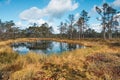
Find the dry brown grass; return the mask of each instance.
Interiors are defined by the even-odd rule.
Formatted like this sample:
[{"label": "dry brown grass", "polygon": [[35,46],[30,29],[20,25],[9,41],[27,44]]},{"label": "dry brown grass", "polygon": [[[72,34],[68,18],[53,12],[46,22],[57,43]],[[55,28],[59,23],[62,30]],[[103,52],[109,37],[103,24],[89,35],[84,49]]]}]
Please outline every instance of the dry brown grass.
[{"label": "dry brown grass", "polygon": [[[30,38],[31,39],[23,38],[25,39],[20,39],[4,41],[0,42],[0,80],[5,80],[9,78],[11,80],[119,80],[120,78],[120,49],[119,42],[120,44],[120,39],[107,40],[97,39],[93,39],[73,40],[66,40],[46,38],[42,39]],[[30,42],[35,41],[38,40],[50,40],[62,42],[75,43],[81,44],[87,46],[87,48],[79,49],[69,52],[65,52],[60,55],[52,54],[54,55],[46,55],[33,53],[29,53],[25,55],[19,55],[13,51],[12,50],[8,45],[12,43],[13,42]]]}]

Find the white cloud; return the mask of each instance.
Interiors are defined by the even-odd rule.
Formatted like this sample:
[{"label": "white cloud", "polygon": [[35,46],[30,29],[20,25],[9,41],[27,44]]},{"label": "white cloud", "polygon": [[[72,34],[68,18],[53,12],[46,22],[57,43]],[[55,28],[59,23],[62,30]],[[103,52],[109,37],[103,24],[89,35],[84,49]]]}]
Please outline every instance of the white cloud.
[{"label": "white cloud", "polygon": [[114,6],[116,7],[120,7],[120,0],[115,0],[113,3]]},{"label": "white cloud", "polygon": [[[32,25],[30,24],[37,23],[35,24],[40,25],[46,22],[50,25],[48,26],[53,26],[54,32],[55,33],[59,33],[59,31],[57,27],[56,28],[56,23],[53,21],[51,20],[54,20],[56,18],[60,18],[67,12],[72,11],[78,8],[78,3],[73,0],[50,0],[50,1],[47,6],[42,9],[41,9],[37,7],[32,7],[29,9],[25,10],[22,12],[21,12],[19,16],[22,21],[27,22],[27,24],[22,26],[25,28],[27,28],[25,27]],[[16,24],[21,26],[22,24],[20,22],[16,23]],[[48,18],[44,20],[43,18]]]},{"label": "white cloud", "polygon": [[80,13],[76,13],[75,16],[75,20],[77,21],[80,17]]},{"label": "white cloud", "polygon": [[35,23],[39,26],[44,23],[46,22],[48,22],[42,19],[37,20],[33,19],[32,21],[32,19],[27,22],[32,25]]},{"label": "white cloud", "polygon": [[[98,5],[94,5],[92,9],[90,10],[93,11],[94,14],[96,11],[96,6]],[[99,5],[99,7],[100,7],[100,6]]]},{"label": "white cloud", "polygon": [[117,20],[120,22],[120,13],[117,13],[114,17],[114,18],[112,19]]},{"label": "white cloud", "polygon": [[19,14],[21,15],[19,15],[22,20],[37,19],[38,19],[42,18],[46,16],[46,17],[55,18],[59,18],[63,16],[66,12],[76,10],[74,9],[78,8],[78,3],[73,2],[73,0],[50,0],[49,4],[44,8],[42,9],[36,8],[38,7],[33,7],[24,11],[21,13]]},{"label": "white cloud", "polygon": [[94,17],[97,13],[96,8],[96,6],[100,8],[101,10],[102,8],[102,6],[100,6],[94,5],[91,9],[88,14],[89,16],[93,16],[94,14]]},{"label": "white cloud", "polygon": [[94,15],[96,12],[95,8],[96,6],[95,4],[92,9],[91,7],[90,13],[89,11],[88,15],[90,16]]},{"label": "white cloud", "polygon": [[21,28],[19,29],[24,29],[30,27],[28,26],[32,26],[35,22],[38,26],[42,26],[40,25],[44,23],[46,22],[48,22],[43,20],[43,19],[36,20],[32,19],[34,20],[31,19],[26,22],[20,21],[19,21],[15,23],[15,26]]},{"label": "white cloud", "polygon": [[15,27],[19,27],[20,29],[24,29],[28,28],[28,27],[33,25],[35,22],[38,26],[42,26],[40,25],[46,22],[50,24],[48,25],[54,27],[53,30],[55,34],[59,33],[58,27],[53,23],[51,22],[45,21],[42,19],[39,20],[30,20],[26,23],[22,22],[24,21],[19,21],[15,23]]},{"label": "white cloud", "polygon": [[98,32],[101,32],[102,30],[102,25],[101,25],[98,23],[94,24],[91,24],[90,27],[91,28]]},{"label": "white cloud", "polygon": [[45,10],[47,15],[48,13],[49,15],[50,16],[58,18],[62,16],[65,12],[75,10],[77,7],[78,9],[78,3],[75,3],[74,1],[74,4],[72,0],[51,0],[49,4],[48,5]]},{"label": "white cloud", "polygon": [[19,21],[15,23],[15,27],[20,27],[18,28],[23,29],[27,28],[25,24],[22,23],[22,21]]},{"label": "white cloud", "polygon": [[39,19],[45,15],[43,13],[42,15],[42,10],[40,10],[40,9],[36,7],[33,7],[29,9],[24,11],[21,13],[20,14],[20,18],[23,20],[35,19]]},{"label": "white cloud", "polygon": [[14,24],[18,27],[21,27],[22,26],[22,22],[20,21],[18,22],[17,22]]}]

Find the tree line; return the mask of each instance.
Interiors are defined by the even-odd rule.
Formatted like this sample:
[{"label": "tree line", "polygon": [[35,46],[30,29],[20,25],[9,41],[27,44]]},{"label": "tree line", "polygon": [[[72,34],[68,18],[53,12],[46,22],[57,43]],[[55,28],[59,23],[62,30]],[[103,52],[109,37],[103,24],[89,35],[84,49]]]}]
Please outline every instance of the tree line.
[{"label": "tree line", "polygon": [[42,24],[41,26],[37,26],[35,23],[31,26],[28,27],[30,28],[22,29],[18,28],[20,27],[16,27],[14,22],[13,21],[9,21],[3,22],[0,20],[0,39],[8,39],[23,38],[41,38],[52,37],[53,35],[53,28],[46,23]]},{"label": "tree line", "polygon": [[75,21],[75,16],[72,14],[69,15],[67,20],[65,22],[61,22],[59,26],[58,26],[60,33],[58,34],[54,34],[53,32],[53,28],[51,25],[50,27],[48,23],[45,23],[40,26],[38,26],[35,22],[32,26],[28,26],[30,27],[23,30],[19,29],[19,27],[15,27],[15,23],[11,20],[12,21],[6,21],[4,22],[0,20],[0,39],[8,39],[23,38],[27,38],[25,37],[31,38],[29,37],[36,38],[57,38],[55,37],[60,38],[65,38],[72,39],[77,38],[75,39],[90,38],[100,38],[107,39],[116,38],[120,38],[120,31],[118,27],[116,26],[119,26],[119,21],[116,19],[119,19],[120,16],[116,15],[120,12],[110,6],[109,4],[105,3],[102,6],[102,8],[100,8],[96,6],[96,12],[100,15],[101,19],[97,18],[101,23],[102,29],[101,33],[97,32],[89,27],[88,22],[90,18],[90,16],[88,16],[88,12],[84,10],[81,11],[80,16],[77,21],[76,19]]},{"label": "tree line", "polygon": [[102,8],[100,8],[96,6],[96,11],[100,16],[101,18],[99,19],[98,17],[97,20],[101,21],[102,30],[101,33],[99,33],[89,27],[88,22],[90,18],[90,16],[88,16],[88,12],[84,10],[81,11],[79,19],[76,21],[73,14],[71,14],[68,16],[68,20],[67,22],[69,23],[64,23],[63,25],[63,22],[61,22],[59,28],[60,26],[60,34],[61,36],[66,35],[68,35],[68,38],[71,39],[75,37],[79,39],[84,38],[100,38],[107,39],[116,38],[120,37],[120,31],[118,27],[119,26],[119,22],[118,20],[120,17],[120,15],[116,15],[120,13],[120,12],[110,6],[109,4],[105,3],[102,6]]}]

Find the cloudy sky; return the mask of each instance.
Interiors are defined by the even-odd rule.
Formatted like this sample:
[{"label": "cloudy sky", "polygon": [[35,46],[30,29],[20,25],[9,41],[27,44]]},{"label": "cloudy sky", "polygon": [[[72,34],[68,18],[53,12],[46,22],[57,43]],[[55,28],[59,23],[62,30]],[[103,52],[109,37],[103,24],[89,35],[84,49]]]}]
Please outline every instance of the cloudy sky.
[{"label": "cloudy sky", "polygon": [[34,23],[37,23],[39,25],[46,22],[50,24],[49,25],[53,26],[56,33],[58,32],[57,27],[60,23],[61,21],[65,22],[65,21],[68,17],[69,14],[74,14],[76,19],[76,21],[79,17],[79,15],[82,10],[86,10],[89,14],[90,18],[91,17],[88,23],[89,24],[91,28],[96,29],[94,30],[99,31],[100,29],[98,25],[100,25],[100,22],[96,20],[96,17],[100,17],[99,16],[96,12],[94,8],[96,7],[94,6],[101,6],[104,2],[108,2],[110,5],[118,10],[120,10],[120,0],[0,0],[0,18],[2,21],[6,21],[13,20],[15,22],[16,26],[21,27],[19,28],[24,29],[30,25]]}]

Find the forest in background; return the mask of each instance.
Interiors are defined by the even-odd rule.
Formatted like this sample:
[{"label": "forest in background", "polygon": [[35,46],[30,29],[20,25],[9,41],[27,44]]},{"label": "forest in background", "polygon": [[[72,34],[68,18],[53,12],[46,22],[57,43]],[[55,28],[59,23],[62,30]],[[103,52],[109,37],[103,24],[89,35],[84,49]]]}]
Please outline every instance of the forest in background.
[{"label": "forest in background", "polygon": [[[90,38],[102,38],[107,39],[116,38],[120,38],[120,33],[119,22],[120,16],[118,15],[120,12],[110,6],[106,3],[105,2],[102,6],[102,8],[100,8],[96,6],[96,10],[98,14],[99,14],[101,18],[97,18],[101,23],[102,31],[101,32],[97,32],[93,29],[91,29],[88,23],[90,16],[88,16],[88,12],[84,10],[82,10],[81,14],[80,12],[80,16],[78,20],[75,20],[75,18],[74,14],[70,14],[68,15],[68,19],[66,19],[66,22],[61,22],[59,26],[58,24],[59,32],[60,32],[59,34],[55,34],[55,33],[52,26],[48,26],[50,25],[47,23],[45,23],[40,26],[38,26],[35,22],[32,26],[28,26],[30,27],[25,29],[20,29],[20,27],[15,26],[15,25],[14,21],[8,21],[2,22],[4,21],[0,20],[0,39],[7,39],[24,38],[62,38],[73,39]],[[98,26],[93,26],[96,27]]]}]

